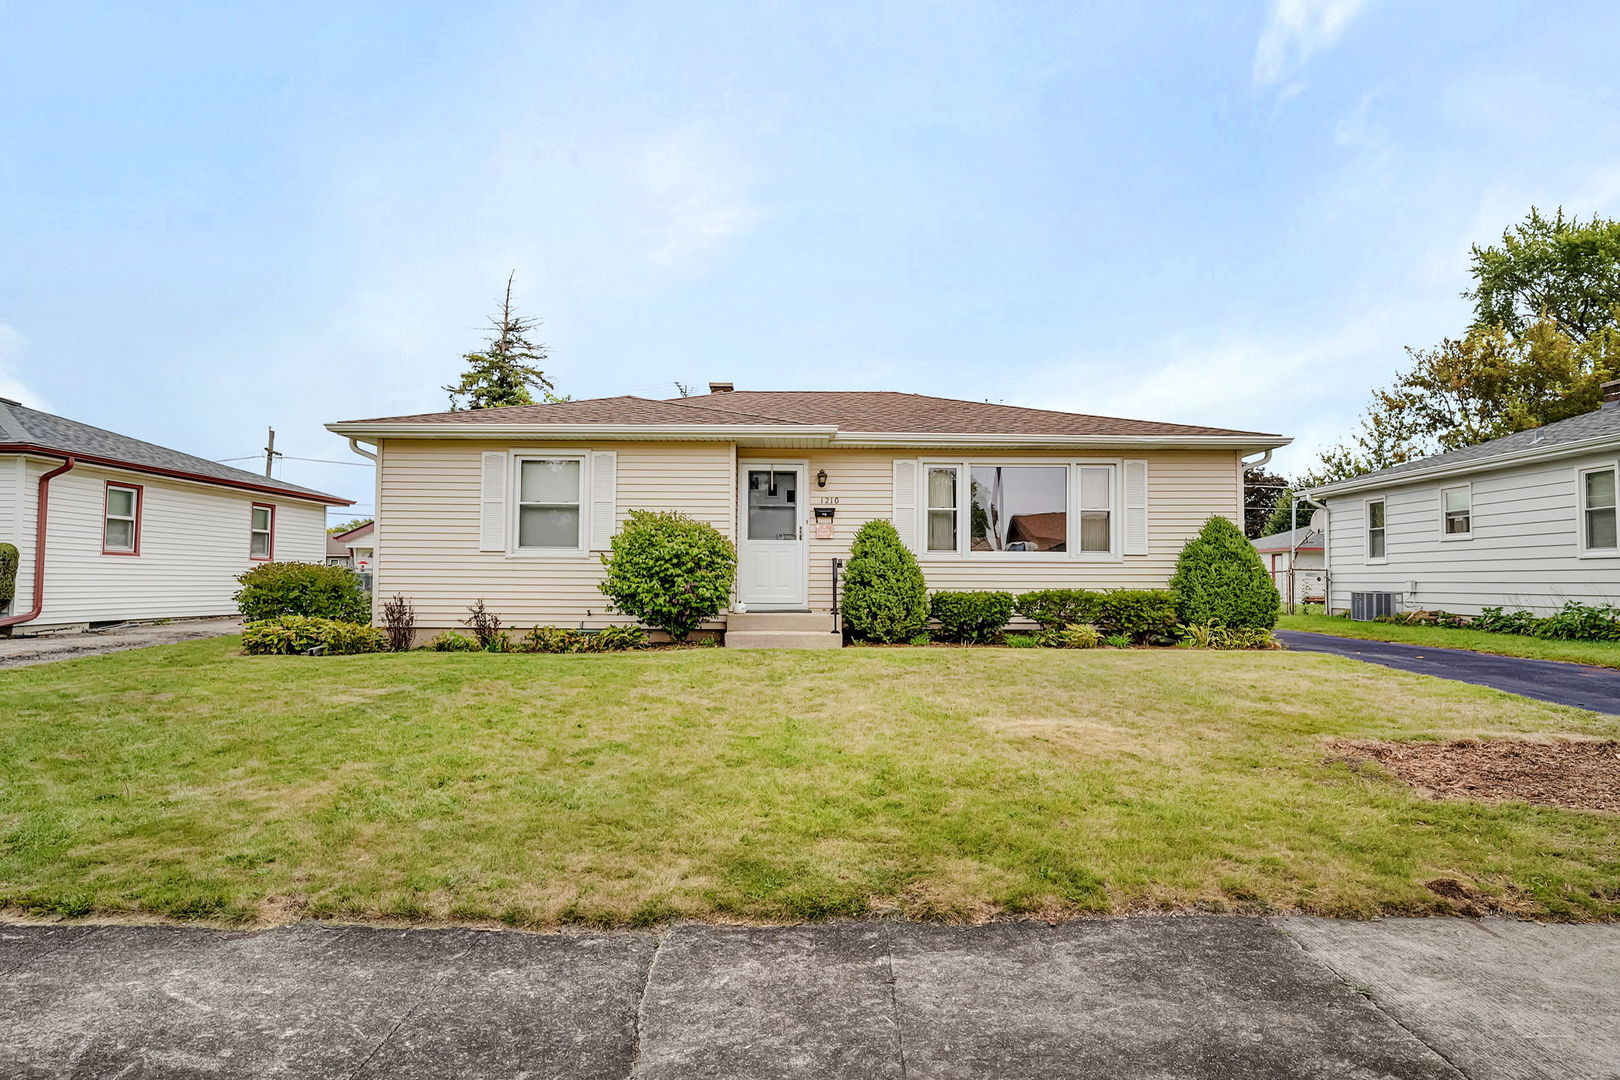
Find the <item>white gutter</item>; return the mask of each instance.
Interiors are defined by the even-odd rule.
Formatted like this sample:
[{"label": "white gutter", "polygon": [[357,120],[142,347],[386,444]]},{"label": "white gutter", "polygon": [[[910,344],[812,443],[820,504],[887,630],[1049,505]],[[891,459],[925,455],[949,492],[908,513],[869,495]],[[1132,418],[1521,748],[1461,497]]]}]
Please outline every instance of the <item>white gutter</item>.
[{"label": "white gutter", "polygon": [[1271,461],[1275,448],[1268,448],[1257,461],[1250,462],[1246,461],[1243,462],[1243,468],[1244,472],[1251,471],[1262,468]]},{"label": "white gutter", "polygon": [[379,459],[377,454],[361,447],[356,437],[350,436],[348,439],[348,444],[351,451],[376,463]]},{"label": "white gutter", "polygon": [[1538,450],[1511,451],[1458,463],[1442,464],[1392,475],[1379,472],[1297,492],[1313,501],[1325,497],[1334,497],[1374,489],[1489,471],[1504,465],[1528,465],[1605,449],[1620,449],[1620,435],[1611,433],[1578,441],[1561,443]]},{"label": "white gutter", "polygon": [[329,431],[353,439],[428,437],[468,439],[577,439],[730,441],[738,439],[825,439],[829,445],[890,446],[914,448],[1000,447],[1005,448],[1227,448],[1257,452],[1289,445],[1291,438],[1273,435],[1049,435],[1010,433],[956,433],[844,432],[834,425],[607,424],[417,423],[337,423],[325,425]]}]

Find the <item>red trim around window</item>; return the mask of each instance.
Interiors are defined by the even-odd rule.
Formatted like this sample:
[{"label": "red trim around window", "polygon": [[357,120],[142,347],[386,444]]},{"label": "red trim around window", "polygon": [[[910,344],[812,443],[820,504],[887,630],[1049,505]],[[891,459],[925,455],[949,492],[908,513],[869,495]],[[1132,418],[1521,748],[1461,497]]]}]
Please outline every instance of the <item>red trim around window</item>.
[{"label": "red trim around window", "polygon": [[[144,485],[109,480],[105,482],[104,491],[103,526],[103,539],[102,554],[120,556],[138,556],[140,552],[140,543],[144,497]],[[133,543],[131,550],[109,550],[107,543],[107,514],[110,491],[114,488],[132,490],[134,494],[134,504]]]},{"label": "red trim around window", "polygon": [[250,509],[250,533],[249,556],[251,561],[273,561],[274,557],[275,532],[276,524],[276,505],[256,502],[251,504],[254,509],[262,508],[267,510],[269,514],[269,521],[267,555],[254,555],[252,551],[252,536],[255,531],[252,527],[253,516]]}]

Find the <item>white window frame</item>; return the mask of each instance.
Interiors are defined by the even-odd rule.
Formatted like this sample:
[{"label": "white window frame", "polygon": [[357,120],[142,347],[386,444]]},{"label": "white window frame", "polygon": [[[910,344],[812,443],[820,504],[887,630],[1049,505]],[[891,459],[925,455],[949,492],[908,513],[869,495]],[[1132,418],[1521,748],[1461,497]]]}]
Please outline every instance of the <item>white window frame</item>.
[{"label": "white window frame", "polygon": [[[962,494],[962,467],[954,463],[931,463],[919,465],[919,471],[922,478],[921,491],[921,536],[919,550],[930,555],[952,555],[960,553],[963,541],[962,533],[963,515]],[[936,470],[951,470],[954,478],[954,505],[950,507],[933,507],[931,500],[932,494],[931,473]],[[953,548],[934,548],[930,545],[931,531],[931,521],[934,514],[950,511],[954,518],[953,531],[956,543]]]},{"label": "white window frame", "polygon": [[[590,490],[590,453],[584,450],[548,451],[526,451],[512,454],[509,481],[508,522],[510,541],[508,556],[528,558],[575,558],[589,555],[590,511],[588,494]],[[574,461],[579,463],[577,502],[579,513],[577,538],[575,546],[537,547],[520,547],[522,509],[525,505],[521,500],[521,483],[523,463],[533,461]],[[526,504],[537,505],[562,506],[568,504]]]},{"label": "white window frame", "polygon": [[[1472,539],[1474,534],[1474,521],[1471,482],[1462,484],[1442,486],[1439,490],[1439,531],[1441,541],[1460,541]],[[1468,503],[1467,510],[1469,524],[1469,530],[1459,533],[1449,533],[1446,527],[1447,521],[1446,497],[1447,492],[1462,490],[1467,494]],[[1387,551],[1387,526],[1388,520],[1386,503],[1386,553]]]},{"label": "white window frame", "polygon": [[[1002,458],[991,456],[977,456],[952,459],[930,458],[917,459],[920,497],[917,501],[915,550],[920,561],[956,561],[1033,563],[1070,561],[1123,562],[1122,528],[1124,516],[1122,482],[1123,458]],[[972,551],[971,546],[971,472],[974,467],[1012,467],[1016,466],[1059,467],[1066,469],[1066,550],[1061,552],[1001,551]],[[1105,552],[1079,552],[1080,528],[1080,471],[1081,467],[1106,467],[1109,471],[1109,550]],[[956,469],[957,548],[953,551],[928,549],[928,470],[937,468]]]},{"label": "white window frame", "polygon": [[[140,552],[141,505],[144,494],[144,486],[108,481],[104,486],[104,497],[101,553],[105,555],[138,556]],[[127,547],[113,548],[107,543],[108,526],[111,521],[129,521],[131,531],[131,544]],[[131,499],[131,513],[127,515],[112,514],[109,497],[114,490],[129,492]]]},{"label": "white window frame", "polygon": [[1620,467],[1614,463],[1576,469],[1577,516],[1576,520],[1578,556],[1582,558],[1620,558],[1620,537],[1615,548],[1592,548],[1588,546],[1587,518],[1588,514],[1586,477],[1594,473],[1609,472],[1615,475],[1616,485],[1616,506],[1617,532],[1620,532]]},{"label": "white window frame", "polygon": [[[1366,498],[1363,502],[1364,521],[1364,554],[1365,562],[1370,565],[1384,565],[1388,563],[1389,541],[1389,510],[1387,497]],[[1378,529],[1383,535],[1384,556],[1374,558],[1371,553],[1372,543],[1371,506],[1375,503],[1383,506],[1383,525]]]},{"label": "white window frame", "polygon": [[[250,505],[250,529],[249,558],[253,561],[270,562],[275,560],[275,539],[277,507],[273,504],[255,502]],[[254,554],[254,538],[261,534],[266,536],[265,555]],[[256,514],[261,510],[266,511],[267,525],[264,529],[257,528],[255,524]]]}]

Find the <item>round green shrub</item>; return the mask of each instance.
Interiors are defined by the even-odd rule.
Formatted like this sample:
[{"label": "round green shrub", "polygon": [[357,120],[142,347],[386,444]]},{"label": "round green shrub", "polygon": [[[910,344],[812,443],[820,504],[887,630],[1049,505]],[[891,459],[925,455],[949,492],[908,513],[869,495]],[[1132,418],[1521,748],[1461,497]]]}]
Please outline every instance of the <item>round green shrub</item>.
[{"label": "round green shrub", "polygon": [[472,652],[483,651],[476,640],[453,630],[445,630],[436,635],[427,644],[428,649],[439,652]]},{"label": "round green shrub", "polygon": [[1169,586],[1175,595],[1180,620],[1183,624],[1269,630],[1275,625],[1281,603],[1279,594],[1257,551],[1230,519],[1213,515],[1181,552]]},{"label": "round green shrub", "polygon": [[389,651],[388,633],[381,629],[358,623],[326,618],[288,615],[246,623],[242,636],[243,651],[251,655],[300,655],[316,651],[326,655],[346,655]]},{"label": "round green shrub", "polygon": [[371,602],[357,575],[346,567],[292,562],[267,562],[254,567],[236,578],[241,587],[233,596],[245,620],[258,621],[288,615],[333,619],[356,623],[369,623],[371,619]]},{"label": "round green shrub", "polygon": [[925,631],[929,615],[929,602],[925,580],[913,554],[906,548],[894,526],[888,520],[874,519],[863,525],[857,533],[844,571],[841,608],[846,628],[854,639],[882,643],[910,642]]},{"label": "round green shrub", "polygon": [[0,542],[0,607],[14,600],[19,563],[19,553],[16,545],[6,542]]},{"label": "round green shrub", "polygon": [[634,617],[647,625],[665,631],[675,642],[681,642],[704,621],[722,612],[729,602],[736,569],[735,546],[711,526],[676,512],[632,511],[624,528],[612,540],[611,551],[601,557],[607,573],[599,588],[617,611]]},{"label": "round green shrub", "polygon": [[1014,610],[1020,615],[1038,624],[1044,630],[1059,630],[1069,625],[1091,623],[1097,616],[1103,597],[1099,592],[1083,589],[1045,589],[1022,593],[1015,598]]},{"label": "round green shrub", "polygon": [[999,640],[1013,613],[1014,597],[1006,592],[945,592],[934,593],[930,602],[931,617],[938,625],[938,638],[944,641],[971,644],[989,644]]}]

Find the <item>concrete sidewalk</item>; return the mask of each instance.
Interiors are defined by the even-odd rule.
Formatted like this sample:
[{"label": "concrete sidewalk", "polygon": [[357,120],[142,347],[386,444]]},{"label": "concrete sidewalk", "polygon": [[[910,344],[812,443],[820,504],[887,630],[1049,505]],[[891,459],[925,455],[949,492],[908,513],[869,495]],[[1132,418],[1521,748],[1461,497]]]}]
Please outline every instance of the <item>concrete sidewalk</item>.
[{"label": "concrete sidewalk", "polygon": [[847,922],[788,928],[677,927],[663,933],[541,935],[463,930],[384,930],[305,924],[253,934],[159,927],[0,926],[0,1077],[22,1077],[901,1078],[1475,1078],[1620,1077],[1620,926],[1541,926],[1492,920],[1387,920],[1363,923],[1216,917],[1145,917],[1064,924],[1002,923],[968,929],[890,922]]}]

